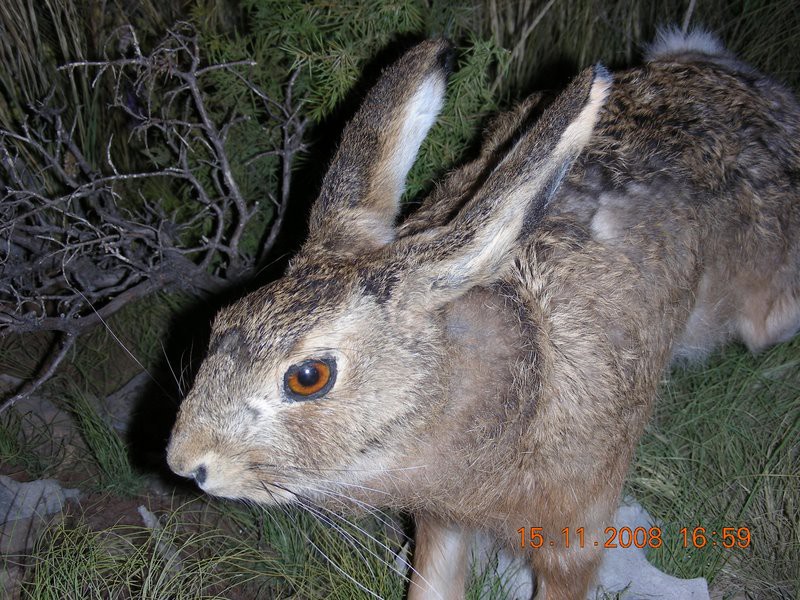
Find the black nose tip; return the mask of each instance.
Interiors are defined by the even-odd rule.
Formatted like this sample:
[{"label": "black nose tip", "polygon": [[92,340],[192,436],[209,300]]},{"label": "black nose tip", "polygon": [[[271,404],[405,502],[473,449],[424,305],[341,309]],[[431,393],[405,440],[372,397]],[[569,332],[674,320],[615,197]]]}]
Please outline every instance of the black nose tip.
[{"label": "black nose tip", "polygon": [[204,465],[200,465],[194,472],[192,476],[198,484],[202,485],[205,481],[207,477],[207,470]]}]

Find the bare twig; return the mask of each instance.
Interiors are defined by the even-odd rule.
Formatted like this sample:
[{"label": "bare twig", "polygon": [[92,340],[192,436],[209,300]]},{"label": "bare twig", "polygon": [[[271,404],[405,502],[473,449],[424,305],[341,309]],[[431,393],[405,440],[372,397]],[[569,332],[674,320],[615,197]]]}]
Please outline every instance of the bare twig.
[{"label": "bare twig", "polygon": [[24,399],[37,390],[43,384],[50,379],[75,343],[76,335],[69,333],[62,335],[54,350],[39,371],[36,377],[26,383],[18,390],[16,394],[3,402],[0,406],[0,414],[15,404],[15,403]]},{"label": "bare twig", "polygon": [[[93,86],[110,77],[110,105],[129,121],[133,132],[129,142],[153,161],[132,168],[116,155],[113,136],[109,135],[100,164],[93,162],[77,135],[79,119],[66,106],[57,106],[54,93],[30,109],[28,117],[15,129],[0,129],[0,180],[4,184],[0,212],[0,333],[54,331],[71,346],[76,338],[132,302],[159,291],[181,290],[194,294],[216,292],[254,273],[266,260],[275,243],[290,197],[293,162],[304,149],[303,138],[308,124],[293,93],[298,74],[292,73],[280,98],[271,96],[248,77],[255,62],[248,60],[204,64],[198,36],[190,26],[179,24],[148,54],[131,27],[120,28],[118,46],[126,56],[70,63],[59,68],[66,72],[82,71]],[[275,190],[261,190],[258,197],[250,198],[236,177],[230,150],[238,129],[254,119],[252,115],[230,113],[221,118],[209,103],[208,90],[218,76],[231,76],[261,109],[270,146],[257,148],[246,164],[268,157],[279,157],[280,169]],[[263,231],[261,248],[255,253],[242,251],[245,233],[261,209],[258,201],[265,195],[275,199],[272,223]],[[141,183],[159,178],[183,204],[166,211],[160,199],[147,195]],[[53,357],[59,359],[32,382],[37,389],[54,371],[67,353],[62,347]],[[18,400],[19,393],[2,405]]]}]

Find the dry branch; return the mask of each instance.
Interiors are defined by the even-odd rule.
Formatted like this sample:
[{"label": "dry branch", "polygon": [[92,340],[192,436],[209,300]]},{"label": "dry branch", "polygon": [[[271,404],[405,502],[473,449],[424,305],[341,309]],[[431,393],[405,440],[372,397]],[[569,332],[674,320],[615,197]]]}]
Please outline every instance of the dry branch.
[{"label": "dry branch", "polygon": [[[290,195],[293,159],[304,149],[302,140],[307,124],[292,94],[295,76],[290,77],[280,98],[270,96],[251,79],[253,62],[248,60],[204,64],[197,33],[185,23],[173,28],[150,53],[143,52],[132,27],[118,31],[125,56],[66,64],[60,70],[71,72],[81,70],[95,88],[110,81],[110,105],[129,122],[130,142],[144,156],[167,156],[166,160],[140,160],[140,168],[121,168],[114,156],[115,141],[108,138],[103,159],[93,162],[76,137],[77,120],[68,106],[54,106],[53,93],[33,107],[15,129],[0,129],[0,270],[0,334],[57,331],[71,346],[75,339],[130,303],[158,291],[180,290],[193,294],[216,292],[251,275],[263,262],[274,245]],[[256,252],[242,250],[244,234],[267,207],[243,193],[232,166],[230,133],[252,115],[228,114],[220,119],[209,103],[206,85],[221,71],[234,76],[262,109],[264,130],[280,132],[278,144],[260,155],[280,158],[279,189],[267,195],[273,204],[271,224],[261,233],[262,245]],[[142,191],[141,185],[156,178],[167,184],[182,201],[180,208],[167,210],[162,199]],[[37,387],[52,375],[66,351],[61,351],[53,368],[48,367],[0,407],[0,411]]]}]

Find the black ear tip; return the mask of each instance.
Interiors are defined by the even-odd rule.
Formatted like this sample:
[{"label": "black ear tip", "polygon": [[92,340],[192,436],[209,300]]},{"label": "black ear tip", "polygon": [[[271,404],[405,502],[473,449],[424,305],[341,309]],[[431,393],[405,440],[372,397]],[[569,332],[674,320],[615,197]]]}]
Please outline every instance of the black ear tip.
[{"label": "black ear tip", "polygon": [[455,64],[456,52],[452,43],[447,39],[440,40],[441,46],[436,58],[438,66],[448,75],[452,72]]}]

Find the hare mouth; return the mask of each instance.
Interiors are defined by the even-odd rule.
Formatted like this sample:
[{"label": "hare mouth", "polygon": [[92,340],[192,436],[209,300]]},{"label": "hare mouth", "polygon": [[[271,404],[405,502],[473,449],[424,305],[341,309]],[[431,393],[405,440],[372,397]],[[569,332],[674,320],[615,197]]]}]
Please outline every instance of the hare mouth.
[{"label": "hare mouth", "polygon": [[257,498],[251,498],[263,505],[274,505],[292,503],[297,502],[297,495],[285,486],[279,484],[261,481],[259,484],[259,493]]},{"label": "hare mouth", "polygon": [[260,480],[242,482],[231,484],[205,484],[199,486],[204,492],[212,496],[233,500],[238,500],[254,502],[264,506],[271,506],[294,503],[298,501],[298,495],[282,484]]}]

